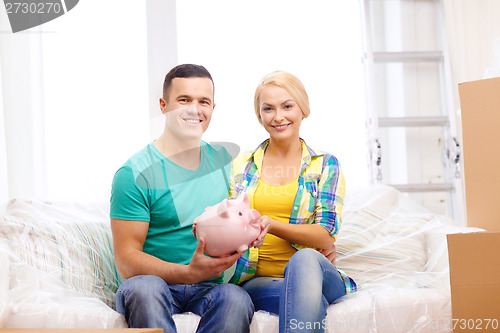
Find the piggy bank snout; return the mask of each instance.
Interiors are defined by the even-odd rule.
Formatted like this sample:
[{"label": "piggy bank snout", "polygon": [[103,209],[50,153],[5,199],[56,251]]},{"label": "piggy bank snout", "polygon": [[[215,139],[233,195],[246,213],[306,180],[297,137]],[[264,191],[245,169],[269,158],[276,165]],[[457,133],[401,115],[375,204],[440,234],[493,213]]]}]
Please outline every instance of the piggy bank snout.
[{"label": "piggy bank snout", "polygon": [[247,219],[251,222],[253,222],[253,220],[256,220],[260,218],[261,217],[260,213],[256,210],[255,209],[251,209],[247,211],[246,214]]}]

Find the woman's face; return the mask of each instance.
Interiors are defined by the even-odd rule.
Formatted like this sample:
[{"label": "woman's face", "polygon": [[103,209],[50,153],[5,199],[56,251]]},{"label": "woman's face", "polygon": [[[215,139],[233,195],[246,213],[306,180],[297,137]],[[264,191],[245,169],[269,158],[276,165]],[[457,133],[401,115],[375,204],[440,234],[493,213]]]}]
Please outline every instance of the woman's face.
[{"label": "woman's face", "polygon": [[261,92],[259,102],[260,110],[260,114],[263,126],[273,139],[299,139],[299,130],[303,115],[302,111],[290,94],[284,89],[275,85],[265,85]]}]

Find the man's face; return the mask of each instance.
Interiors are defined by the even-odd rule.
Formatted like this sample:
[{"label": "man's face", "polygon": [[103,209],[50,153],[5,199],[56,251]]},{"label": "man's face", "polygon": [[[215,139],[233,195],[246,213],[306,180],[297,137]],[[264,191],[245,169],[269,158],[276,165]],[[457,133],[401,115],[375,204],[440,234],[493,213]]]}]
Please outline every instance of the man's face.
[{"label": "man's face", "polygon": [[208,128],[215,105],[213,101],[213,86],[212,81],[208,78],[202,78],[195,77],[191,78],[173,78],[168,95],[160,99],[160,105],[162,112],[166,117],[166,130],[168,130],[174,135],[180,138],[201,138],[201,136]]}]

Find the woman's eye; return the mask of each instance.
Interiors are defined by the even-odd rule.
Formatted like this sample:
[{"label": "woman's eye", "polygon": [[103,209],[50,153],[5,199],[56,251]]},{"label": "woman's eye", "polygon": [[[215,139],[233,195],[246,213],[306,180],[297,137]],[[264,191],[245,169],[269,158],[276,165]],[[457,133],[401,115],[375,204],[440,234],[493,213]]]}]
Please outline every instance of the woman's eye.
[{"label": "woman's eye", "polygon": [[243,215],[242,212],[238,212],[238,215],[241,216]]},{"label": "woman's eye", "polygon": [[290,105],[285,105],[284,109],[285,108],[286,109],[290,109],[294,106]]}]

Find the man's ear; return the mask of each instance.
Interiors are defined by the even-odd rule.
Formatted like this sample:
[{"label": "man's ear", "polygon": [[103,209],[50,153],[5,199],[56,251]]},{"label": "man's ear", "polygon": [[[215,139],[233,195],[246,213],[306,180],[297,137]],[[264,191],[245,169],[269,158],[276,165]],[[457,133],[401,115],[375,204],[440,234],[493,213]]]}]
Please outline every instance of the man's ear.
[{"label": "man's ear", "polygon": [[163,99],[165,98],[160,98],[159,101],[159,103],[162,114],[165,114],[166,112],[166,108],[167,102]]}]

